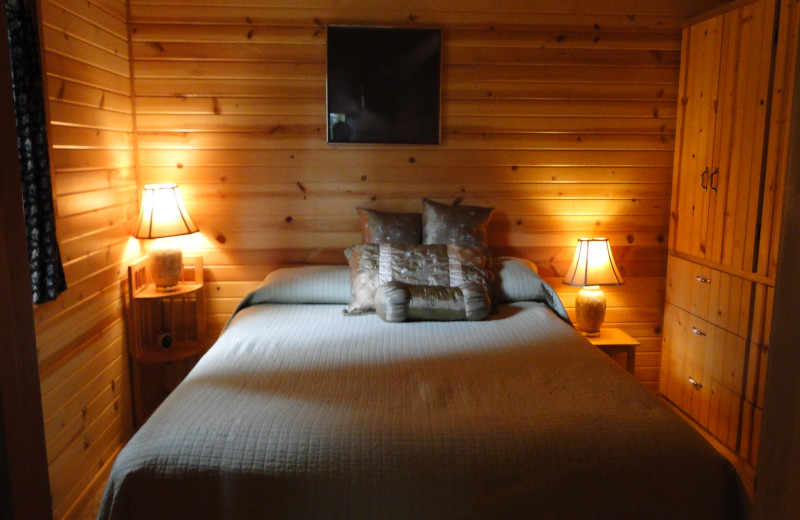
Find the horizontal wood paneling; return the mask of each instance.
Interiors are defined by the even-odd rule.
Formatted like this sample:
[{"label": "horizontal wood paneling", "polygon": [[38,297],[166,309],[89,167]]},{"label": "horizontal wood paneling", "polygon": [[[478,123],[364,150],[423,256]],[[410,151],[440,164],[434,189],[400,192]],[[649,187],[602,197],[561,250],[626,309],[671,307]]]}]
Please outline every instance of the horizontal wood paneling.
[{"label": "horizontal wood paneling", "polygon": [[137,197],[134,153],[133,114],[125,1],[119,0],[42,0],[40,8],[50,129],[51,161],[57,218],[56,227],[69,290],[55,301],[36,308],[35,315],[42,395],[54,518],[72,518],[97,486],[104,484],[97,476],[130,435],[132,418],[124,327],[123,288],[126,261],[138,253],[138,245],[130,239],[130,219],[137,215]]},{"label": "horizontal wood paneling", "polygon": [[[657,386],[681,28],[686,19],[723,1],[711,0],[642,3],[638,1],[580,2],[509,0],[404,0],[400,2],[247,0],[233,4],[219,0],[41,0],[58,233],[70,289],[56,301],[35,309],[54,510],[58,518],[73,516],[90,488],[100,484],[110,461],[131,431],[123,320],[124,266],[141,252],[129,232],[137,213],[137,185],[167,181],[180,183],[189,210],[200,226],[202,237],[186,243],[204,257],[209,341],[213,340],[240,298],[276,266],[303,263],[344,263],[343,248],[359,240],[356,206],[417,212],[422,197],[496,207],[489,238],[496,254],[512,254],[533,259],[573,313],[574,289],[560,283],[579,235],[608,235],[627,284],[609,289],[607,324],[624,328],[641,342],[635,375],[654,390]],[[332,146],[325,143],[325,45],[327,24],[366,24],[443,28],[442,143],[438,146]]]},{"label": "horizontal wood paneling", "polygon": [[[723,2],[677,2],[644,4],[627,0],[579,3],[471,0],[454,5],[443,0],[390,2],[379,6],[364,0],[343,5],[325,0],[220,2],[131,0],[132,56],[140,183],[177,181],[207,245],[197,247],[207,264],[209,329],[217,333],[238,300],[275,266],[290,263],[345,263],[342,249],[359,240],[356,205],[395,211],[419,211],[423,197],[496,207],[489,238],[496,253],[523,255],[536,261],[572,311],[575,290],[559,283],[579,235],[609,235],[627,285],[609,290],[608,322],[625,328],[643,342],[643,355],[638,358],[637,375],[654,389],[657,383],[662,312],[681,29],[686,18]],[[325,143],[325,25],[334,23],[439,27],[443,29],[442,142],[440,146],[332,146]]]}]

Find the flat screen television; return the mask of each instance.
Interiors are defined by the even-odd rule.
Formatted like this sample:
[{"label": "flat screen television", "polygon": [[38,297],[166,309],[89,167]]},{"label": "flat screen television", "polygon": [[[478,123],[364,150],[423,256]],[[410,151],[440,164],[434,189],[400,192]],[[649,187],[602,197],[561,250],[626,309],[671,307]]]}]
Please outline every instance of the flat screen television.
[{"label": "flat screen television", "polygon": [[338,26],[327,26],[327,83],[328,143],[360,143],[439,144],[440,137],[441,29]]}]

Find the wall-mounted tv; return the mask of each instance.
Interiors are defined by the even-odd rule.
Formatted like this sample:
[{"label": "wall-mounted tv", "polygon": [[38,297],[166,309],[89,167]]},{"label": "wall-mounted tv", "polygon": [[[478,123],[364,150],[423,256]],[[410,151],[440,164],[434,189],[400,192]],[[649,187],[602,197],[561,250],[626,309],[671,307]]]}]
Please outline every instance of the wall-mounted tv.
[{"label": "wall-mounted tv", "polygon": [[328,143],[370,143],[439,144],[440,137],[441,30],[434,29],[340,26],[327,26],[327,91]]}]

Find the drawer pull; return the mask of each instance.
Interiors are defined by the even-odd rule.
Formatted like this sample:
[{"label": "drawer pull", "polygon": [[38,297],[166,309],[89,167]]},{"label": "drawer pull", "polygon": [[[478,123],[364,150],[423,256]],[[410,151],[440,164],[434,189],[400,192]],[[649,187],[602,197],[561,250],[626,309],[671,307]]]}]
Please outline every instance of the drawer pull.
[{"label": "drawer pull", "polygon": [[708,184],[706,182],[706,177],[709,173],[709,169],[707,165],[705,169],[701,174],[701,187],[705,190],[709,189],[708,188]]},{"label": "drawer pull", "polygon": [[689,377],[688,381],[697,389],[701,389],[703,385],[699,382],[694,379],[693,377]]},{"label": "drawer pull", "polygon": [[697,327],[692,327],[692,332],[700,336],[705,336],[708,335],[704,332],[696,328]]},{"label": "drawer pull", "polygon": [[702,283],[706,283],[710,284],[711,283],[711,279],[706,278],[700,275],[697,275],[696,278],[697,281]]}]

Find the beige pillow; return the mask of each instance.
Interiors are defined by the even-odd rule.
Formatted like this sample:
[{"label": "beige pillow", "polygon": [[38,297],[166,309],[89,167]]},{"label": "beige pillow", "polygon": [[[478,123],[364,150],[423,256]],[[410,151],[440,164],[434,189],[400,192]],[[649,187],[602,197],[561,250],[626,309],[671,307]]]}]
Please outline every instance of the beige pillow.
[{"label": "beige pillow", "polygon": [[403,213],[385,212],[358,207],[357,210],[361,218],[361,225],[362,243],[368,244],[377,243],[420,244],[422,233],[422,216],[418,213]]},{"label": "beige pillow", "polygon": [[457,244],[413,245],[382,243],[384,244],[360,244],[352,246],[345,251],[350,267],[351,277],[351,302],[345,310],[346,314],[357,314],[375,311],[375,294],[380,286],[393,280],[414,285],[436,285],[450,287],[458,287],[471,282],[478,283],[489,292],[493,277],[490,267],[490,251],[483,247],[462,246]]},{"label": "beige pillow", "polygon": [[458,244],[470,246],[488,246],[488,226],[494,208],[464,205],[447,205],[423,198],[422,227],[422,244]]}]

